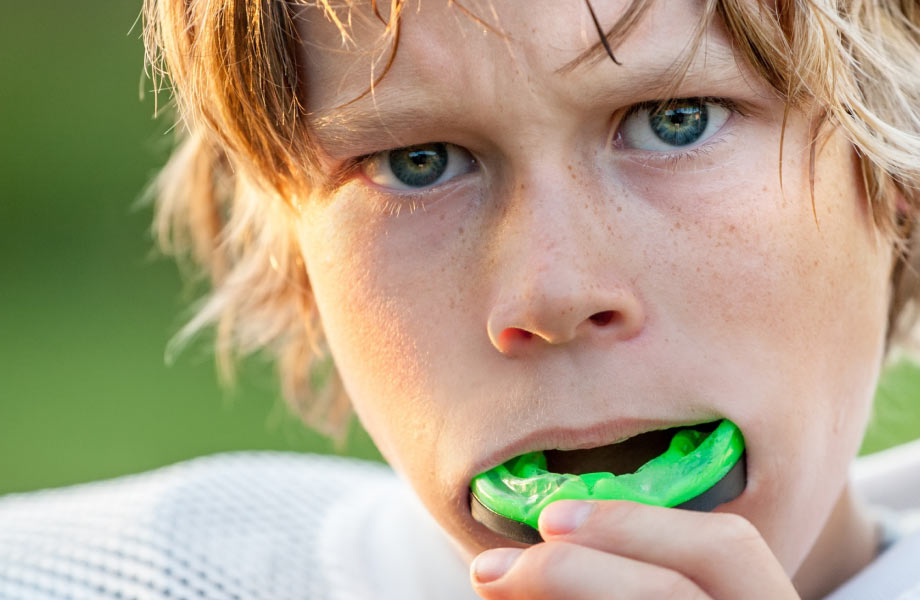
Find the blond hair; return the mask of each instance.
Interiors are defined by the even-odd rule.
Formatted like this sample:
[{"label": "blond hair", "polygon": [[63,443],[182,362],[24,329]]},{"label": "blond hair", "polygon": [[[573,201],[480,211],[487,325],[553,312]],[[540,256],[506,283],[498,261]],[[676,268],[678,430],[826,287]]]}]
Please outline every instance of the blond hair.
[{"label": "blond hair", "polygon": [[[323,180],[302,100],[304,83],[297,59],[298,36],[295,18],[308,2],[276,0],[144,0],[145,35],[148,63],[157,91],[166,80],[171,81],[179,143],[151,189],[156,203],[155,232],[162,248],[209,275],[213,287],[190,322],[175,337],[177,347],[204,328],[216,325],[218,362],[223,373],[230,374],[235,358],[263,349],[276,359],[284,397],[309,425],[341,439],[347,425],[348,405],[333,368],[323,387],[315,385],[316,370],[328,364],[312,294],[294,231],[298,199]],[[914,237],[920,195],[920,5],[915,0],[706,0],[697,39],[717,14],[741,56],[787,101],[787,111],[812,105],[820,111],[813,130],[812,164],[820,130],[840,129],[858,152],[865,190],[877,228],[894,241],[897,252],[889,314],[889,341],[910,331],[917,317],[919,246]],[[616,46],[649,3],[633,0],[615,25],[601,35],[599,43],[572,62],[613,58]],[[372,11],[385,25],[380,40],[385,67],[375,81],[383,77],[398,49],[400,14],[406,0],[392,0],[385,19],[373,0]],[[328,0],[317,0],[313,7],[339,26],[345,45],[354,0],[335,7]],[[458,2],[449,2],[488,29],[495,30]]]}]

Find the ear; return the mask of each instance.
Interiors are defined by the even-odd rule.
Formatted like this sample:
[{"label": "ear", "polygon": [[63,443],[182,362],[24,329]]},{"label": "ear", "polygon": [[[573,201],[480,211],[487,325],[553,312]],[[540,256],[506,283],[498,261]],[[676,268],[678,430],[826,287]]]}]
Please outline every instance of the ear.
[{"label": "ear", "polygon": [[896,233],[902,240],[906,241],[912,236],[920,214],[919,197],[907,194],[895,178],[889,175],[884,177],[880,184],[883,194],[890,199],[886,204],[894,209],[893,220],[896,227]]},{"label": "ear", "polygon": [[896,200],[895,204],[897,217],[899,221],[905,220],[910,216],[912,212],[903,194],[899,190],[896,193]]}]

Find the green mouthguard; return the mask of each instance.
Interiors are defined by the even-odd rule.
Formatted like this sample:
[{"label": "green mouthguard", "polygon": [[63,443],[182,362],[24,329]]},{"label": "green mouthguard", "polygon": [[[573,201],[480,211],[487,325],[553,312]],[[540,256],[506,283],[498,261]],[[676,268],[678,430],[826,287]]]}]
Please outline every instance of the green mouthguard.
[{"label": "green mouthguard", "polygon": [[617,475],[607,472],[588,473],[579,475],[548,472],[546,458],[541,451],[524,454],[474,477],[470,487],[475,498],[489,510],[503,517],[537,528],[539,515],[546,506],[558,500],[628,500],[656,506],[676,507],[707,491],[728,474],[741,458],[745,448],[743,437],[737,426],[728,420],[722,420],[712,432],[698,431],[690,427],[677,430],[666,451],[642,465],[633,473]]}]

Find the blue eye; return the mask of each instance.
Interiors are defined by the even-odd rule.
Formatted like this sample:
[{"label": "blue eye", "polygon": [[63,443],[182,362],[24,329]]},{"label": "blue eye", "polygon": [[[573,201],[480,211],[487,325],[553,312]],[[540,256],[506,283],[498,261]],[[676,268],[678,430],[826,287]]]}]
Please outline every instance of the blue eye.
[{"label": "blue eye", "polygon": [[462,147],[451,144],[437,142],[412,146],[379,152],[366,159],[362,168],[365,175],[374,183],[382,187],[397,190],[417,190],[444,183],[455,177],[471,172],[477,163],[472,155]]},{"label": "blue eye", "polygon": [[731,110],[725,105],[703,98],[690,98],[640,104],[630,111],[623,120],[619,130],[619,137],[625,147],[636,149],[660,152],[665,152],[705,141],[718,132],[731,115]]}]

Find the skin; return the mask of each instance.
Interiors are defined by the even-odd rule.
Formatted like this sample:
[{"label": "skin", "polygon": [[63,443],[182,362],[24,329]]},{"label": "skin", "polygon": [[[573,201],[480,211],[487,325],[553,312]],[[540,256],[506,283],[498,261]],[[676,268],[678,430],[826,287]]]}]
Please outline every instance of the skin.
[{"label": "skin", "polygon": [[[305,9],[300,20],[306,103],[315,121],[330,184],[316,189],[303,207],[299,227],[302,251],[326,335],[353,407],[385,457],[410,484],[468,561],[474,558],[472,584],[483,598],[600,598],[617,588],[624,597],[805,598],[824,594],[872,560],[876,542],[873,526],[848,490],[847,468],[861,441],[883,353],[892,249],[872,228],[850,145],[831,131],[817,154],[813,208],[808,177],[808,119],[792,112],[786,130],[782,189],[778,171],[783,102],[731,55],[726,35],[714,25],[694,59],[696,68],[672,97],[727,97],[745,108],[694,149],[658,152],[633,148],[617,135],[629,106],[661,97],[642,83],[668,84],[664,70],[679,57],[699,16],[695,3],[656,3],[615,51],[623,66],[592,60],[569,74],[557,71],[598,39],[582,1],[501,2],[477,12],[508,34],[502,39],[438,0],[406,8],[399,51],[390,72],[370,95],[340,109],[368,88],[372,50],[384,28],[366,6],[356,11],[351,32],[356,43],[343,53],[339,30],[315,8]],[[746,437],[749,478],[744,494],[709,515],[616,502],[596,503],[583,525],[566,534],[558,524],[581,505],[562,501],[545,512],[540,526],[548,542],[523,550],[470,519],[467,484],[475,474],[529,450],[601,446],[645,430],[730,418]],[[349,158],[430,141],[464,147],[477,162],[471,171],[412,195],[371,182],[372,169],[348,169]],[[625,1],[593,2],[601,23],[613,24]],[[495,564],[511,567],[500,577]]]}]

